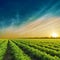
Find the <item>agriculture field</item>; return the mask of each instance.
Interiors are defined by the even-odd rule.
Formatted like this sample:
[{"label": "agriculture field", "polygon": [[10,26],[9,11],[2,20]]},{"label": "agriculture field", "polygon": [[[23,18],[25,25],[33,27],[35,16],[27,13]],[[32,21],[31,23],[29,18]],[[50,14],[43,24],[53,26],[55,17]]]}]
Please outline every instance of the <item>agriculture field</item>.
[{"label": "agriculture field", "polygon": [[0,39],[0,60],[60,60],[60,39],[14,39],[10,40],[6,39]]}]

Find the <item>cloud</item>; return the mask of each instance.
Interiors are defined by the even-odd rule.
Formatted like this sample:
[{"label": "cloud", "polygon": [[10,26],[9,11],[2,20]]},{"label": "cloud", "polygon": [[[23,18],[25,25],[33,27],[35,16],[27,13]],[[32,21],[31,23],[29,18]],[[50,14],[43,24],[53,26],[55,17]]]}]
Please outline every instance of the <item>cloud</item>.
[{"label": "cloud", "polygon": [[54,32],[58,32],[60,34],[59,32],[60,28],[59,29],[60,25],[60,17],[53,16],[50,14],[46,14],[46,15],[31,22],[31,21],[28,23],[24,25],[25,24],[18,26],[20,27],[18,27],[13,24],[8,27],[1,29],[0,30],[0,34],[1,32],[0,37],[1,38],[14,38],[27,37],[38,37],[49,36],[50,33]]}]

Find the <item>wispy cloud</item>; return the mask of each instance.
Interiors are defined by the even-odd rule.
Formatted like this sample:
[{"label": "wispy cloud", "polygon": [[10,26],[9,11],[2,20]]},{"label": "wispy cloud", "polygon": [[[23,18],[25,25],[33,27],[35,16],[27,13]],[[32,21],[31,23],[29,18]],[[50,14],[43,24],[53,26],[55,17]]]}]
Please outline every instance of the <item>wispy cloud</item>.
[{"label": "wispy cloud", "polygon": [[[25,25],[21,25],[18,27],[17,27],[12,24],[10,27],[1,29],[0,32],[1,32],[0,37],[3,38],[13,38],[26,37],[37,37],[50,36],[50,35],[52,32],[56,32],[60,34],[59,32],[60,28],[59,29],[60,25],[60,17],[53,16],[55,17],[51,16],[53,15],[49,16],[49,14],[48,14],[44,16],[40,18],[39,18],[36,20],[32,22],[28,23]],[[22,28],[22,26],[23,26],[23,27]]]}]

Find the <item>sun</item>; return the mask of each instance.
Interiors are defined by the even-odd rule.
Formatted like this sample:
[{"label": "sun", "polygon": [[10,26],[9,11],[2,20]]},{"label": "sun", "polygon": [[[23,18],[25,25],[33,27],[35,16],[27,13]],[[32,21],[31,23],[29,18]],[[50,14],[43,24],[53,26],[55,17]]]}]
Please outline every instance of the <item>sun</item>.
[{"label": "sun", "polygon": [[59,36],[58,35],[57,33],[52,33],[51,36],[55,38]]}]

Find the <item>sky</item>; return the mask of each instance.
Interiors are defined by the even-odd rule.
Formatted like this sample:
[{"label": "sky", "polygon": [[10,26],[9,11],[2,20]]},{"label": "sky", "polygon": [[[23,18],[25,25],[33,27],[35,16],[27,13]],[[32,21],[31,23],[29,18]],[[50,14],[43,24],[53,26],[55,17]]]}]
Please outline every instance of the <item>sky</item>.
[{"label": "sky", "polygon": [[28,37],[47,37],[52,36],[50,35],[54,32],[58,34],[60,37],[60,0],[0,0],[0,38],[13,38]]}]

